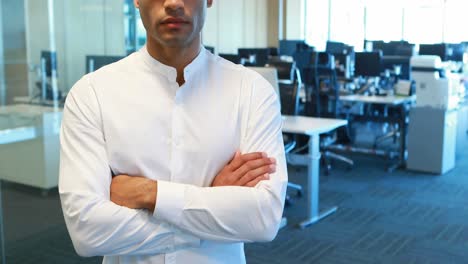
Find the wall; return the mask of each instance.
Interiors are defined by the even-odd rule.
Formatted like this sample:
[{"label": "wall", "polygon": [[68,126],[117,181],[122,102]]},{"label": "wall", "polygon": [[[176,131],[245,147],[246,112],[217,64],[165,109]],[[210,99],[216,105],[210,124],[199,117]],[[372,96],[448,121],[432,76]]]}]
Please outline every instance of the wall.
[{"label": "wall", "polygon": [[277,46],[278,38],[278,0],[239,0],[235,1],[229,0],[216,0],[212,7],[208,9],[207,18],[203,32],[203,41],[205,45],[214,46],[217,53],[237,53],[237,49],[241,47],[260,47]]},{"label": "wall", "polygon": [[285,31],[284,33],[285,39],[305,39],[305,15],[306,5],[305,0],[284,0],[285,4],[285,20],[284,18],[285,26]]}]

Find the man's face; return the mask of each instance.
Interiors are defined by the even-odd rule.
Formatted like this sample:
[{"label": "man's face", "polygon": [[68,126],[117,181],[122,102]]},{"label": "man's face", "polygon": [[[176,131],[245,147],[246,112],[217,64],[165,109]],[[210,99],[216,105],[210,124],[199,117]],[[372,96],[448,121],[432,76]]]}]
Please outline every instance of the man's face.
[{"label": "man's face", "polygon": [[185,47],[191,44],[199,36],[205,20],[206,12],[206,8],[211,6],[213,0],[134,0],[135,6],[140,9],[141,18],[147,32],[148,38],[151,38],[163,46],[170,47]]}]

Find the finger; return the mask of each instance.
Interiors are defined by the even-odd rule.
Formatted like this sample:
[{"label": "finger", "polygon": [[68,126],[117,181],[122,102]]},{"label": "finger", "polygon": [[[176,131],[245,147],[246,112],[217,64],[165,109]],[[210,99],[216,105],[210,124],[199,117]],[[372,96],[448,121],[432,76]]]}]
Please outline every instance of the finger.
[{"label": "finger", "polygon": [[258,177],[255,179],[251,181],[244,185],[247,187],[255,187],[259,182],[264,180],[268,180],[270,179],[269,175],[264,175],[260,177]]},{"label": "finger", "polygon": [[244,175],[250,171],[254,170],[263,166],[272,164],[276,164],[276,160],[273,158],[264,157],[266,158],[254,159],[256,160],[251,160],[241,165],[238,169],[234,171],[234,176],[238,179],[242,178]]},{"label": "finger", "polygon": [[267,154],[263,152],[253,152],[251,153],[243,154],[236,157],[231,161],[230,165],[232,170],[234,171],[238,169],[240,167],[247,162],[252,160],[259,159],[267,157]]},{"label": "finger", "polygon": [[246,183],[250,182],[259,177],[261,177],[266,174],[270,174],[276,172],[276,165],[274,164],[268,164],[266,165],[265,165],[249,171],[242,176],[239,180],[236,185],[240,186],[244,186]]},{"label": "finger", "polygon": [[239,150],[236,150],[235,154],[234,155],[230,161],[228,162],[231,163],[236,159],[239,158],[240,154],[241,155]]}]

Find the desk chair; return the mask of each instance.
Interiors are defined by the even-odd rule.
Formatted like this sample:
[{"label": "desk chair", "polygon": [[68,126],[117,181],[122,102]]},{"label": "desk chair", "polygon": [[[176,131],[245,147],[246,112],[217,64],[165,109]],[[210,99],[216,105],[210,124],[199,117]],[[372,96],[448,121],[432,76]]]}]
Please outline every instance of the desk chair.
[{"label": "desk chair", "polygon": [[278,73],[277,69],[270,67],[260,67],[248,66],[247,68],[251,69],[255,71],[264,77],[272,86],[277,94],[279,95],[278,75]]},{"label": "desk chair", "polygon": [[40,66],[39,64],[40,74],[39,79],[35,83],[38,90],[40,90],[38,94],[33,96],[33,99],[40,97],[42,102],[49,100],[53,101],[54,99],[59,101],[63,99],[61,91],[58,88],[57,94],[57,98],[54,98],[54,95],[52,83],[52,73],[54,70],[57,78],[57,52],[46,51],[42,50],[40,57]]},{"label": "desk chair", "polygon": [[[331,118],[340,118],[339,105],[339,88],[334,62],[335,64],[334,56],[324,52],[317,52],[303,51],[295,53],[294,58],[298,64],[306,86],[306,91],[308,91],[307,102],[305,108],[305,114],[309,116]],[[321,135],[320,139],[321,145],[322,161],[325,166],[325,174],[329,175],[331,168],[331,160],[337,160],[343,162],[348,165],[348,169],[353,167],[354,163],[351,159],[328,150],[328,146],[334,144],[337,140],[338,130]],[[324,83],[327,87],[322,87]]]},{"label": "desk chair", "polygon": [[[295,78],[298,81],[279,79],[278,69],[270,64],[268,67],[247,67],[262,75],[265,79],[271,83],[280,99],[281,111],[282,115],[297,115],[299,111],[299,90],[301,86],[300,78],[295,76],[296,69],[294,63],[290,62],[285,64],[277,63],[281,65],[280,70],[282,77],[286,76]],[[291,153],[295,148],[297,143],[296,139],[296,135],[288,133],[283,133],[285,153]],[[296,191],[296,196],[302,196],[303,186],[288,181],[288,187]],[[291,204],[291,197],[287,194],[286,201],[286,205]],[[284,74],[284,70],[292,72],[292,74]]]}]

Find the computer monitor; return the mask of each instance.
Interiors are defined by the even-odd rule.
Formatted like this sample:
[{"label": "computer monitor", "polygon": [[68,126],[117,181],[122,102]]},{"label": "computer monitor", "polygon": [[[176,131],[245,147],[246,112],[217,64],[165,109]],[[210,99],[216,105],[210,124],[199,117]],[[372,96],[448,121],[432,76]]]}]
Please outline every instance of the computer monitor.
[{"label": "computer monitor", "polygon": [[411,72],[410,61],[411,57],[409,56],[382,56],[382,69],[384,70],[388,70],[393,71],[397,68],[399,68],[399,72],[395,72],[393,73],[398,74],[399,79],[410,80],[411,78]]},{"label": "computer monitor", "polygon": [[381,40],[365,40],[365,44],[364,46],[366,51],[370,52],[371,51],[377,51],[379,50],[383,52],[385,48],[385,42]]},{"label": "computer monitor", "polygon": [[415,55],[415,44],[405,43],[403,44],[397,45],[395,46],[394,55],[397,56],[406,56],[410,57],[414,55]]},{"label": "computer monitor", "polygon": [[118,61],[124,58],[124,56],[114,56],[94,55],[89,55],[87,56],[86,57],[86,73],[94,72],[95,71],[104,66]]},{"label": "computer monitor", "polygon": [[239,55],[235,54],[229,54],[223,53],[219,53],[218,55],[223,58],[227,60],[236,64],[239,64],[240,63],[240,59]]},{"label": "computer monitor", "polygon": [[269,56],[279,56],[279,48],[275,47],[268,47],[269,52]]},{"label": "computer monitor", "polygon": [[461,43],[457,43],[459,44],[448,44],[447,51],[447,60],[457,62],[463,62],[463,58],[465,51],[465,44]]},{"label": "computer monitor", "polygon": [[241,59],[241,64],[243,60],[246,62],[242,63],[247,66],[265,66],[268,60],[269,54],[269,49],[267,48],[239,48],[238,50],[238,54]]},{"label": "computer monitor", "polygon": [[419,54],[422,55],[433,55],[438,56],[440,57],[442,61],[447,61],[448,58],[447,53],[447,45],[444,43],[441,43],[437,44],[421,44],[419,47]]},{"label": "computer monitor", "polygon": [[292,57],[296,51],[299,45],[299,47],[306,45],[307,45],[304,40],[280,40],[279,43],[279,55],[290,56]]},{"label": "computer monitor", "polygon": [[382,51],[374,51],[370,52],[355,52],[355,69],[354,76],[372,77],[376,77],[380,76],[382,64]]}]

